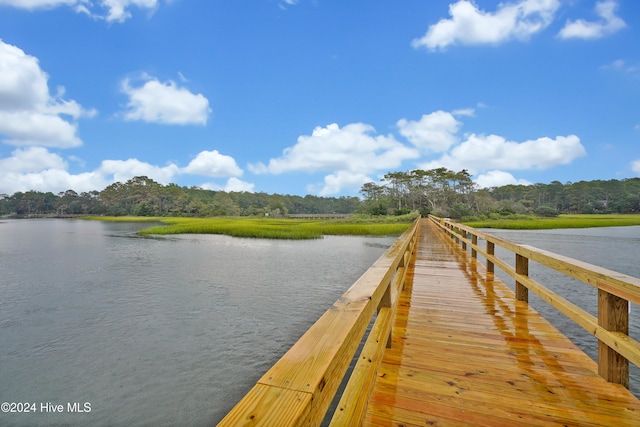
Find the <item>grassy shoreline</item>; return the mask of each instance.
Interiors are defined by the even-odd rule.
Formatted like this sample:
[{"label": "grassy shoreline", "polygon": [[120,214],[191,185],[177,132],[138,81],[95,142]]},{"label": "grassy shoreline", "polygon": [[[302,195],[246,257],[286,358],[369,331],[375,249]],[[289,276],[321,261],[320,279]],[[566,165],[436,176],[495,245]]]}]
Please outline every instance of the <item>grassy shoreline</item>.
[{"label": "grassy shoreline", "polygon": [[109,221],[162,222],[164,225],[150,227],[139,231],[139,235],[203,234],[222,234],[236,237],[278,239],[316,239],[328,235],[390,236],[399,235],[409,227],[417,215],[406,215],[398,217],[375,217],[355,216],[349,219],[313,220],[278,218],[232,217],[197,218],[183,217],[86,217],[82,219]]},{"label": "grassy shoreline", "polygon": [[538,229],[581,228],[607,227],[618,226],[635,226],[640,225],[640,214],[580,214],[570,215],[564,214],[557,217],[549,218],[544,218],[532,216],[515,216],[497,219],[463,221],[462,223],[471,227],[478,228],[513,229],[531,230]]}]

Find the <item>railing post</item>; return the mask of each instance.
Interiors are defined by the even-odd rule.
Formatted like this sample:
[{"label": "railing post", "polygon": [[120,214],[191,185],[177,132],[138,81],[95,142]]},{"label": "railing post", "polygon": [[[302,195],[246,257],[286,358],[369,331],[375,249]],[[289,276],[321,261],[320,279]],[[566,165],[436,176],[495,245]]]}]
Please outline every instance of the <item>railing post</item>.
[{"label": "railing post", "polygon": [[[621,332],[628,336],[629,330],[629,302],[606,291],[598,289],[598,324],[609,331],[616,332]],[[620,384],[629,389],[629,361],[600,340],[598,342],[598,374],[610,382]]]},{"label": "railing post", "polygon": [[467,233],[466,231],[461,229],[460,232],[462,243],[462,250],[466,252],[467,248],[467,245],[465,241],[463,240],[467,238]]},{"label": "railing post", "polygon": [[[486,243],[486,251],[487,255],[495,255],[495,245],[494,243],[487,240]],[[487,258],[486,263],[486,267],[487,273],[494,273],[494,263],[492,262]]]},{"label": "railing post", "polygon": [[[529,259],[521,255],[516,254],[515,268],[517,274],[528,276],[528,263]],[[528,302],[528,288],[516,280],[516,300],[521,301]]]},{"label": "railing post", "polygon": [[[391,291],[391,281],[387,286],[378,306],[377,309],[378,315],[382,307],[391,308],[392,304]],[[391,348],[392,344],[392,331],[390,328],[389,336],[387,337],[386,348]],[[397,275],[397,269],[396,272]]]},{"label": "railing post", "polygon": [[[474,234],[472,236],[472,244],[473,246],[477,246],[478,240],[478,236]],[[472,258],[476,259],[477,257],[477,251],[472,246],[471,254]]]}]

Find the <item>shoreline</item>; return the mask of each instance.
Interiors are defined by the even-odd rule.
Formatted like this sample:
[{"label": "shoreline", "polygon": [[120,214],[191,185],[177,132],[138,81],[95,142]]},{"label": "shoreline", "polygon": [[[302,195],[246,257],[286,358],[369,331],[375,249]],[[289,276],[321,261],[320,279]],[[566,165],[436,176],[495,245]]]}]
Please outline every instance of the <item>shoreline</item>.
[{"label": "shoreline", "polygon": [[533,230],[556,229],[587,228],[612,227],[623,226],[640,226],[640,214],[563,214],[557,217],[547,218],[536,217],[518,216],[496,219],[461,221],[462,224],[475,228],[505,229],[512,230]]}]

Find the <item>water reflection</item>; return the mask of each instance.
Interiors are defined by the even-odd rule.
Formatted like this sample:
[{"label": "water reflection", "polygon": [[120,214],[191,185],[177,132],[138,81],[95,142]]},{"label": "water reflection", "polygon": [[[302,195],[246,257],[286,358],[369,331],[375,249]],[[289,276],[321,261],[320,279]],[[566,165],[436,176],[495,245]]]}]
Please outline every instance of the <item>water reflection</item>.
[{"label": "water reflection", "polygon": [[[490,229],[482,231],[518,244],[526,244],[635,277],[640,277],[640,265],[637,261],[637,255],[640,250],[640,225],[629,227],[610,227],[582,229],[536,230],[496,230]],[[597,289],[582,282],[530,261],[529,275],[537,281],[583,309],[592,315],[597,316]],[[573,321],[530,292],[530,304],[548,319],[593,359],[597,360],[597,340],[592,334],[580,327]],[[630,304],[630,325],[629,336],[640,341],[640,311],[636,305]],[[630,389],[636,396],[640,396],[640,368],[630,363]],[[513,254],[496,246],[496,255],[513,266]],[[496,268],[496,274],[513,289],[514,280]]]}]

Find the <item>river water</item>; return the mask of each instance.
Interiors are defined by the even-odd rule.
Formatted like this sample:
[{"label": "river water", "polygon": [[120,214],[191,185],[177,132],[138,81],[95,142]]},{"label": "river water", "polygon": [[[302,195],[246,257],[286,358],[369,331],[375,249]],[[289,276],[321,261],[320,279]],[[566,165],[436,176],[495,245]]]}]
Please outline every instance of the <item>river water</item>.
[{"label": "river water", "polygon": [[28,403],[31,413],[0,413],[0,425],[26,426],[43,425],[162,425],[185,426],[215,425],[254,383],[385,250],[395,238],[331,237],[309,241],[257,240],[211,235],[192,235],[153,239],[136,237],[135,232],[146,224],[71,220],[4,220],[0,224],[0,402]]},{"label": "river water", "polygon": [[[386,249],[395,238],[333,237],[309,241],[292,241],[245,239],[211,235],[192,235],[142,239],[134,233],[149,224],[50,220],[2,220],[0,226],[0,402],[14,402],[31,413],[0,413],[0,426],[74,425],[169,425],[192,426],[215,425],[257,380]],[[639,277],[640,226],[586,230],[559,230],[540,232],[490,231],[507,239],[532,245]],[[554,311],[547,314],[592,354],[596,345]],[[559,289],[594,304],[588,291],[580,292],[550,272],[542,272],[545,285],[548,278]],[[638,339],[638,321],[635,317],[634,338]],[[530,266],[532,277],[536,267]]]}]

